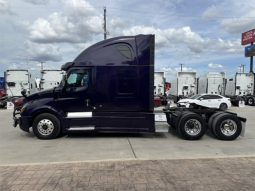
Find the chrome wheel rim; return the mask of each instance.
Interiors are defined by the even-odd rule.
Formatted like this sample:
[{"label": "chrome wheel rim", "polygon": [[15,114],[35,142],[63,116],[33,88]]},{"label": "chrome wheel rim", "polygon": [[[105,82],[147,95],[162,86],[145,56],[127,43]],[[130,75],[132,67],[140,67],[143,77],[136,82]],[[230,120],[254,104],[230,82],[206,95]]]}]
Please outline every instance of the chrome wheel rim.
[{"label": "chrome wheel rim", "polygon": [[249,105],[253,104],[253,100],[251,99],[249,99],[248,102],[248,104],[251,104]]},{"label": "chrome wheel rim", "polygon": [[201,126],[202,126],[200,122],[198,120],[194,119],[191,119],[187,121],[184,126],[185,130],[186,133],[192,136],[198,135],[201,131]]},{"label": "chrome wheel rim", "polygon": [[235,134],[237,130],[237,125],[233,120],[229,119],[225,120],[221,123],[220,128],[221,132],[226,136],[231,136]]},{"label": "chrome wheel rim", "polygon": [[54,128],[54,126],[52,122],[53,121],[51,121],[48,119],[43,119],[38,123],[37,128],[38,132],[42,135],[49,135],[53,132]]}]

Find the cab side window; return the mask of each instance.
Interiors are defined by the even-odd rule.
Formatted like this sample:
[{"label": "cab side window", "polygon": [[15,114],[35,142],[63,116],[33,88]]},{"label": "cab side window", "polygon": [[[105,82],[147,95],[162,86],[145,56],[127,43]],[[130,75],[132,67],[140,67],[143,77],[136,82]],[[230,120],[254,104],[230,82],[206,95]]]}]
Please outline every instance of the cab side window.
[{"label": "cab side window", "polygon": [[73,70],[69,75],[67,81],[67,87],[87,87],[88,85],[88,79],[89,75],[88,71],[84,70]]}]

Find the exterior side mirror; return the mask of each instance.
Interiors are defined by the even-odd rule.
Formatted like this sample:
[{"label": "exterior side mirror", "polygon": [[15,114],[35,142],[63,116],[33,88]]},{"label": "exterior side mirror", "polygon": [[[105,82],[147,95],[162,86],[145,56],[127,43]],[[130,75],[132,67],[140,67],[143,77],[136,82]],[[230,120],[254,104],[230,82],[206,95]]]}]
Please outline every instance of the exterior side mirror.
[{"label": "exterior side mirror", "polygon": [[26,98],[27,98],[26,91],[26,89],[24,89],[21,91],[21,95],[25,97]]},{"label": "exterior side mirror", "polygon": [[65,73],[62,77],[61,83],[64,88],[66,85],[66,75]]},{"label": "exterior side mirror", "polygon": [[202,99],[204,98],[199,98],[200,101],[204,100]]},{"label": "exterior side mirror", "polygon": [[65,91],[66,89],[66,83],[67,85],[66,80],[66,75],[65,73],[62,77],[60,85],[60,88],[62,85],[62,91]]}]

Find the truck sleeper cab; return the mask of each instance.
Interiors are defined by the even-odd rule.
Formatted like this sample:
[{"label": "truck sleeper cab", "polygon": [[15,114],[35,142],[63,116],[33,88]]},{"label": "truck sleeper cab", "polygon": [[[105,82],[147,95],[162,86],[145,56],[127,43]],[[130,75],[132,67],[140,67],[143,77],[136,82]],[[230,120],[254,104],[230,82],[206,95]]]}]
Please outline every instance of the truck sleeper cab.
[{"label": "truck sleeper cab", "polygon": [[41,139],[54,138],[61,132],[65,133],[85,131],[104,131],[127,132],[138,132],[155,133],[154,115],[153,111],[154,107],[153,99],[154,81],[154,35],[138,35],[132,36],[118,37],[102,41],[93,45],[82,52],[73,62],[69,62],[63,65],[61,70],[66,71],[66,78],[60,86],[38,92],[27,97],[21,110],[21,116],[18,118],[14,117],[14,125],[19,124],[20,128],[28,133],[31,125],[36,136]]}]

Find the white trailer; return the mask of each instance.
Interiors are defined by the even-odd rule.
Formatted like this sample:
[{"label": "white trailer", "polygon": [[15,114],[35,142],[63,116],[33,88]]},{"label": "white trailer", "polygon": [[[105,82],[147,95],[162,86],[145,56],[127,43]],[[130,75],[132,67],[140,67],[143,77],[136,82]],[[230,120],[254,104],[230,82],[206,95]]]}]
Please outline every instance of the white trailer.
[{"label": "white trailer", "polygon": [[198,88],[197,93],[201,93],[216,94],[224,95],[225,89],[225,72],[210,72],[203,74],[198,80]]},{"label": "white trailer", "polygon": [[62,78],[62,76],[64,72],[60,70],[45,70],[41,71],[40,90],[48,89],[53,87],[57,87],[60,83]]},{"label": "white trailer", "polygon": [[197,93],[197,85],[196,72],[194,71],[177,71],[175,75],[171,80],[171,88],[166,92],[167,96],[174,100],[176,102],[180,99],[189,97]]},{"label": "white trailer", "polygon": [[226,81],[226,85],[225,96],[231,98],[231,101],[233,105],[238,105],[238,104],[240,100],[244,100],[246,104],[253,105],[255,104],[254,87],[255,87],[254,82],[254,73],[236,73],[229,76]]},{"label": "white trailer", "polygon": [[165,92],[165,83],[164,72],[154,72],[154,96],[164,96]]},{"label": "white trailer", "polygon": [[31,72],[30,74],[28,70],[6,70],[4,73],[5,83],[5,87],[6,95],[9,97],[18,97],[22,96],[21,93],[21,92],[24,88],[28,92],[28,96],[29,95],[36,92],[36,84],[34,78],[33,79]]}]

